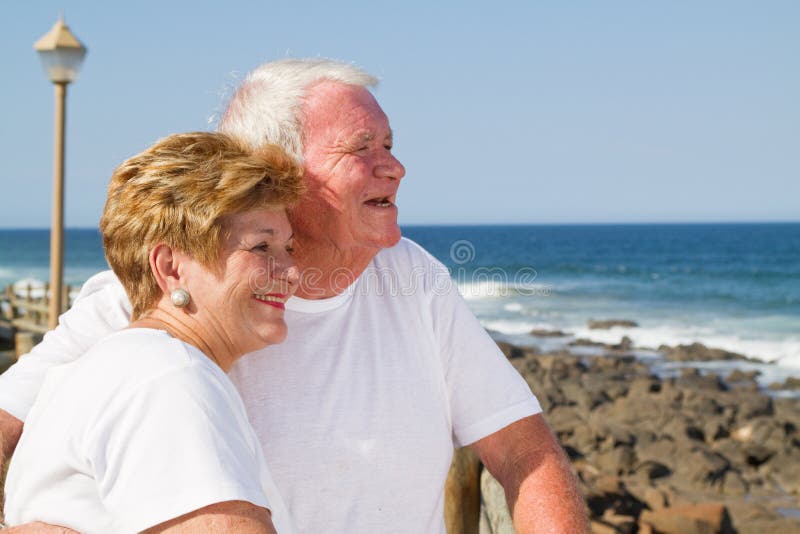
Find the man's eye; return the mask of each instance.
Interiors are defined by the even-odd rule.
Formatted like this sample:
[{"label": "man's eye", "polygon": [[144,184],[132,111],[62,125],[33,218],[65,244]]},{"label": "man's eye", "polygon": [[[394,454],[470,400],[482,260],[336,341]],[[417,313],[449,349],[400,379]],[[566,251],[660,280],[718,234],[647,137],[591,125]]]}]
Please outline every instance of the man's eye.
[{"label": "man's eye", "polygon": [[393,147],[393,145],[391,144],[385,144],[384,147],[386,150],[391,151]]},{"label": "man's eye", "polygon": [[252,248],[251,250],[256,251],[265,252],[269,250],[269,245],[266,243],[262,243]]},{"label": "man's eye", "polygon": [[287,246],[286,248],[286,252],[290,255],[294,255],[295,250],[293,246]]}]

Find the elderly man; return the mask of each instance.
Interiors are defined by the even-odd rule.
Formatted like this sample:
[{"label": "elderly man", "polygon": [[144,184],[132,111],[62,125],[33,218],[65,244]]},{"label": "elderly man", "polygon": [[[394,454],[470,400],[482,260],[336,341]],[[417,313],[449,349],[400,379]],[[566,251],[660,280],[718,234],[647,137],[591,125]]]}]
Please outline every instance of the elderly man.
[{"label": "elderly man", "polygon": [[[285,306],[290,335],[285,343],[245,357],[231,371],[274,476],[299,532],[443,532],[444,483],[454,447],[469,445],[504,487],[517,532],[586,532],[583,504],[564,456],[526,384],[505,359],[460,298],[444,267],[416,244],[400,237],[395,199],[405,169],[392,153],[392,134],[388,119],[368,89],[376,79],[346,64],[323,60],[284,60],[263,65],[250,74],[233,97],[218,129],[246,140],[254,149],[267,142],[280,144],[304,164],[307,194],[289,213],[295,234],[297,263],[303,274],[300,291]],[[117,281],[107,272],[88,281],[75,305],[38,347],[0,378],[0,422],[6,455],[12,451],[43,375],[49,366],[76,358],[98,338],[126,325],[129,306]]]}]

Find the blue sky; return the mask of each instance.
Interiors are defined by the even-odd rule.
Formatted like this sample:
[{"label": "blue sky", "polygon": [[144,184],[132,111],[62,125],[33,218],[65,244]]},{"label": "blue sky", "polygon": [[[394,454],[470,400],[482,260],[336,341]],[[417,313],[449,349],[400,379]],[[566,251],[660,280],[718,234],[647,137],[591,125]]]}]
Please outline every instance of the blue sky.
[{"label": "blue sky", "polygon": [[403,224],[754,221],[800,220],[800,3],[793,1],[519,2],[275,2],[232,0],[224,2],[144,0],[120,2],[0,0],[0,62],[4,74],[0,97],[5,106],[0,135],[0,227],[48,227],[50,214],[53,93],[31,45],[53,25],[62,9],[73,32],[90,48],[79,79],[68,91],[66,226],[95,227],[103,204],[108,177],[117,164],[168,133],[213,128],[207,119],[223,105],[225,95],[240,76],[264,61],[284,57],[325,56],[353,62],[383,79],[375,93],[395,129],[396,153],[408,170],[398,201]]}]

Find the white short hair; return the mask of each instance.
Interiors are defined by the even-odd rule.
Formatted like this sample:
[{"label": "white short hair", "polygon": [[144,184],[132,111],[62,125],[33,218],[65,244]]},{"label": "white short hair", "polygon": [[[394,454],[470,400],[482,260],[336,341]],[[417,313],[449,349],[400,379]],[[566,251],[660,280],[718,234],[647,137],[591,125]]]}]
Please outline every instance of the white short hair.
[{"label": "white short hair", "polygon": [[324,81],[331,81],[364,87],[374,87],[377,83],[377,78],[352,65],[324,58],[308,59],[284,59],[263,64],[248,74],[231,99],[218,124],[218,131],[233,136],[255,149],[267,143],[276,144],[284,148],[298,163],[302,162],[303,146],[301,118],[302,107],[308,87]]}]

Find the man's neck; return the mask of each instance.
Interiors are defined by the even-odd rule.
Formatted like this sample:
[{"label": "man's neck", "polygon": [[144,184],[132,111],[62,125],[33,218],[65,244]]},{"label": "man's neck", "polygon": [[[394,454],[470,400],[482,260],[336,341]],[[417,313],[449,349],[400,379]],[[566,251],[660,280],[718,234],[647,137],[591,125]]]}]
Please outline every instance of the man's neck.
[{"label": "man's neck", "polygon": [[352,247],[345,249],[340,248],[330,241],[324,241],[302,238],[295,236],[295,258],[301,273],[300,283],[296,295],[302,298],[315,300],[333,297],[346,291],[364,271],[380,249],[376,248]]}]

